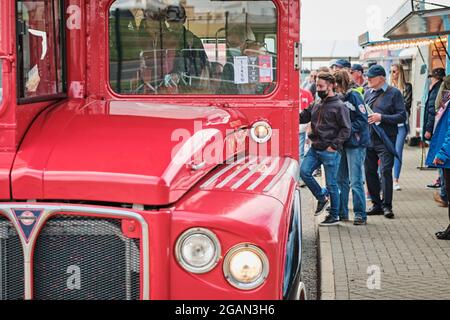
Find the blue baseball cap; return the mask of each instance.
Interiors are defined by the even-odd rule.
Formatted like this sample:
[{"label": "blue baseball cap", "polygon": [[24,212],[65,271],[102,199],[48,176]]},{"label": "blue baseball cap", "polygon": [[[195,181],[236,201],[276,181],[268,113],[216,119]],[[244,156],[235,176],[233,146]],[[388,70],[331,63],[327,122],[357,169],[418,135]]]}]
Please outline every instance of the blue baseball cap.
[{"label": "blue baseball cap", "polygon": [[351,63],[347,60],[343,59],[339,59],[337,60],[333,63],[331,67],[332,67],[336,66],[342,68],[351,68]]},{"label": "blue baseball cap", "polygon": [[364,73],[364,69],[362,65],[360,64],[353,64],[351,68],[352,71],[361,71],[359,72]]},{"label": "blue baseball cap", "polygon": [[374,78],[380,76],[386,77],[386,72],[384,68],[380,65],[372,65],[374,66],[370,67],[367,73],[367,77],[370,78]]}]

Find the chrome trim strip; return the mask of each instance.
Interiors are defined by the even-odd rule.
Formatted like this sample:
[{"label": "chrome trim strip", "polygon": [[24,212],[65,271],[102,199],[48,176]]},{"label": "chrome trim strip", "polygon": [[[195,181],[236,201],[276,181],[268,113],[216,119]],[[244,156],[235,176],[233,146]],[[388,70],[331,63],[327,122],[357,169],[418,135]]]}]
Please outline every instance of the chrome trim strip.
[{"label": "chrome trim strip", "polygon": [[280,158],[278,157],[276,158],[275,158],[271,165],[255,182],[246,189],[249,191],[253,191],[270,175],[278,165],[280,160]]},{"label": "chrome trim strip", "polygon": [[246,158],[244,157],[242,157],[235,162],[227,166],[212,177],[202,185],[201,184],[200,189],[204,189],[208,187],[215,182],[221,176],[232,169],[239,164],[243,162]]},{"label": "chrome trim strip", "polygon": [[23,249],[24,259],[25,293],[25,299],[28,300],[32,299],[33,284],[32,279],[33,272],[32,267],[32,250],[38,238],[39,233],[35,231],[31,235],[28,243],[25,239],[17,220],[13,212],[14,209],[18,210],[22,209],[35,210],[44,210],[33,230],[40,230],[47,221],[50,216],[55,213],[71,213],[88,214],[114,216],[121,218],[130,218],[136,220],[141,224],[142,236],[142,251],[145,253],[141,255],[143,259],[142,263],[143,267],[142,282],[142,297],[145,301],[150,299],[150,292],[149,279],[150,275],[149,254],[149,238],[148,225],[144,218],[139,214],[135,212],[127,210],[101,207],[93,207],[74,205],[57,205],[35,204],[26,203],[20,204],[0,204],[0,210],[13,224],[16,229],[21,241]]},{"label": "chrome trim strip", "polygon": [[237,189],[240,187],[249,179],[259,170],[269,162],[272,158],[268,157],[267,157],[259,164],[255,165],[255,166],[249,173],[234,184],[231,188],[232,189]]},{"label": "chrome trim strip", "polygon": [[231,174],[226,178],[219,184],[215,187],[218,189],[220,189],[222,188],[227,184],[234,178],[244,171],[246,169],[252,164],[254,164],[257,158],[255,157],[251,158],[250,157],[249,161],[237,170]]},{"label": "chrome trim strip", "polygon": [[289,158],[285,158],[284,161],[283,165],[279,172],[278,173],[271,181],[266,187],[263,191],[265,193],[271,190],[276,183],[280,180],[287,170],[289,166]]},{"label": "chrome trim strip", "polygon": [[300,178],[300,166],[297,160],[291,159],[291,164],[288,170],[288,172],[293,178],[296,182],[298,182]]},{"label": "chrome trim strip", "polygon": [[265,192],[269,192],[277,182],[281,179],[287,179],[285,178],[287,177],[282,175],[286,174],[290,177],[292,177],[297,183],[299,179],[299,162],[291,158],[286,158],[282,168],[277,175],[273,179],[269,185],[262,191]]}]

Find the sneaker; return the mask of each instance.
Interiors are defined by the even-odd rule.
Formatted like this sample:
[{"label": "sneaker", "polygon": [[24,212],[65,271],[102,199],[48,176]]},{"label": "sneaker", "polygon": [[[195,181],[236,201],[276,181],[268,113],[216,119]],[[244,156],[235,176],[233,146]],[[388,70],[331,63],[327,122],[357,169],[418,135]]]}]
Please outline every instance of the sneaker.
[{"label": "sneaker", "polygon": [[373,207],[367,211],[367,215],[369,216],[384,215],[384,212],[382,208],[376,207],[375,206]]},{"label": "sneaker", "polygon": [[395,217],[394,213],[393,213],[392,209],[388,208],[384,208],[383,210],[385,218],[390,219],[394,219]]},{"label": "sneaker", "polygon": [[344,222],[349,222],[350,221],[348,217],[339,217],[339,221]]},{"label": "sneaker", "polygon": [[401,191],[402,189],[400,185],[396,183],[395,185],[394,183],[393,190],[396,191]]},{"label": "sneaker", "polygon": [[434,198],[435,202],[437,202],[439,207],[447,208],[448,207],[448,203],[443,200],[439,193],[440,192],[435,192],[434,194]]},{"label": "sneaker", "polygon": [[363,218],[358,218],[360,217],[356,218],[355,217],[354,224],[356,226],[363,226],[367,225],[367,221],[362,219]]},{"label": "sneaker", "polygon": [[441,184],[440,181],[437,181],[431,184],[427,185],[427,188],[432,189],[437,189],[441,188]]},{"label": "sneaker", "polygon": [[329,199],[327,198],[324,199],[326,200],[318,201],[317,208],[315,214],[315,216],[317,216],[321,215],[326,208],[327,205],[329,201]]},{"label": "sneaker", "polygon": [[339,225],[340,220],[336,219],[330,215],[326,217],[324,221],[320,223],[320,226],[332,226]]}]

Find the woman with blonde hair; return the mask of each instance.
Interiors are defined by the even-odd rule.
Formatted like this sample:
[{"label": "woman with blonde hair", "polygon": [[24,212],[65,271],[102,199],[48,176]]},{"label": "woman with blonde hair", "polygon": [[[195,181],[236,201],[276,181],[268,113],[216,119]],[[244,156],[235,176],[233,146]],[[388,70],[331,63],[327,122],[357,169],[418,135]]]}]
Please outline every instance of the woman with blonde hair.
[{"label": "woman with blonde hair", "polygon": [[396,143],[396,151],[400,158],[400,160],[396,158],[394,165],[394,191],[401,191],[401,187],[399,183],[402,165],[401,159],[403,158],[403,151],[406,137],[409,131],[409,117],[411,112],[412,100],[412,85],[406,81],[406,77],[404,69],[401,64],[393,64],[391,68],[391,76],[390,81],[392,86],[398,89],[402,92],[405,104],[405,107],[408,115],[408,119],[403,123],[398,125],[398,133]]}]

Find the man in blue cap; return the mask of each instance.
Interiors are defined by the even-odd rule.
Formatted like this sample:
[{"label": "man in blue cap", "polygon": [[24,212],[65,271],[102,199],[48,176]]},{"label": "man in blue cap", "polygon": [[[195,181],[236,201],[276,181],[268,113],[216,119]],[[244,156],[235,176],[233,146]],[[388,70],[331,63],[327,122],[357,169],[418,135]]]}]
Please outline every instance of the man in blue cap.
[{"label": "man in blue cap", "polygon": [[333,72],[344,69],[350,73],[351,71],[351,64],[348,60],[342,59],[337,59],[331,66],[331,68]]},{"label": "man in blue cap", "polygon": [[[386,83],[386,71],[381,65],[373,65],[367,73],[369,89],[365,93],[365,101],[369,107],[369,118],[371,143],[368,149],[365,164],[366,177],[368,189],[374,206],[366,214],[370,216],[377,215],[383,215],[389,219],[394,219],[394,214],[392,209],[393,189],[393,178],[392,174],[395,156],[396,156],[395,147],[396,137],[398,133],[398,124],[406,122],[407,116],[404,101],[402,94],[399,90],[391,86]],[[378,162],[380,159],[381,182],[378,173]],[[383,199],[381,199],[380,192],[383,191]]]},{"label": "man in blue cap", "polygon": [[351,77],[353,82],[355,86],[355,89],[362,94],[364,94],[364,93],[367,88],[367,84],[366,80],[364,76],[364,69],[362,65],[358,64],[353,64],[351,68]]}]

